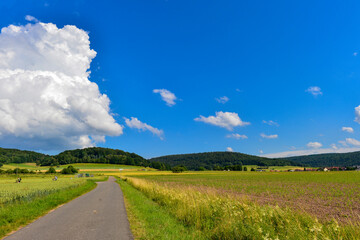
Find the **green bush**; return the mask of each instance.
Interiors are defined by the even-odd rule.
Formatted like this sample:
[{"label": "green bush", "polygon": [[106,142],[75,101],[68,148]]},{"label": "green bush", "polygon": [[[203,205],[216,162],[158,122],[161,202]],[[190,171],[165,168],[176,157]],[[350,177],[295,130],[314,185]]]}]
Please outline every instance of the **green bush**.
[{"label": "green bush", "polygon": [[177,167],[173,167],[172,170],[173,173],[179,173],[183,172],[187,170],[184,166],[175,166]]},{"label": "green bush", "polygon": [[70,165],[69,167],[68,165],[68,167],[61,170],[61,174],[73,174],[78,173],[78,169],[77,169]]},{"label": "green bush", "polygon": [[56,170],[52,167],[50,167],[48,171],[46,171],[47,174],[51,174],[56,173]]}]

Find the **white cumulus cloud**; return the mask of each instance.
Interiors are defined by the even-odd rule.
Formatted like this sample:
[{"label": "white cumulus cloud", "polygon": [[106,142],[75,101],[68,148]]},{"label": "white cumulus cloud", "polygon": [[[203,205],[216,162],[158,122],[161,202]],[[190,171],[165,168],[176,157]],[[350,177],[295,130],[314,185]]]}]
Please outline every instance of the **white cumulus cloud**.
[{"label": "white cumulus cloud", "polygon": [[144,131],[149,131],[160,138],[162,141],[163,139],[164,134],[163,130],[158,129],[140,121],[138,118],[132,117],[130,118],[132,119],[124,118],[127,126],[130,128],[139,129],[137,130]]},{"label": "white cumulus cloud", "polygon": [[226,150],[228,152],[233,152],[233,149],[231,147],[227,147]]},{"label": "white cumulus cloud", "polygon": [[101,94],[97,85],[89,80],[89,69],[92,59],[96,56],[96,52],[90,48],[89,34],[75,26],[67,25],[61,28],[51,23],[39,23],[22,26],[10,25],[1,29],[0,39],[0,140],[3,146],[41,150],[58,150],[92,146],[98,141],[104,141],[106,136],[122,135],[123,127],[116,122],[110,112],[110,100],[105,94]]},{"label": "white cumulus cloud", "polygon": [[356,146],[360,146],[360,141],[357,140],[353,138],[346,138],[346,143],[352,145]]},{"label": "white cumulus cloud", "polygon": [[170,92],[169,90],[163,89],[155,89],[154,88],[153,93],[159,93],[163,101],[165,101],[168,106],[172,106],[176,104],[175,100],[177,100],[177,98],[174,93]]},{"label": "white cumulus cloud", "polygon": [[249,122],[243,122],[240,118],[237,113],[231,112],[226,112],[218,111],[220,112],[216,112],[216,116],[213,116],[205,117],[201,115],[193,120],[198,121],[213,125],[220,127],[225,128],[230,131],[232,131],[234,127],[241,126],[246,126],[250,124]]},{"label": "white cumulus cloud", "polygon": [[320,87],[316,86],[312,86],[310,87],[305,91],[310,93],[314,96],[322,95],[323,94]]},{"label": "white cumulus cloud", "polygon": [[262,133],[259,135],[263,138],[268,139],[274,139],[278,138],[278,135],[276,134],[271,135],[267,135],[263,133]]},{"label": "white cumulus cloud", "polygon": [[353,133],[354,131],[352,127],[342,127],[342,131],[344,131],[349,133]]},{"label": "white cumulus cloud", "polygon": [[226,138],[230,138],[239,139],[237,140],[241,139],[245,139],[249,138],[245,135],[241,135],[237,133],[231,133],[233,134],[228,134],[227,133]]},{"label": "white cumulus cloud", "polygon": [[216,98],[215,99],[216,101],[220,103],[224,104],[229,101],[229,98],[226,96],[222,96],[224,97]]},{"label": "white cumulus cloud", "polygon": [[309,142],[307,145],[307,147],[315,149],[322,147],[322,144],[318,142]]}]

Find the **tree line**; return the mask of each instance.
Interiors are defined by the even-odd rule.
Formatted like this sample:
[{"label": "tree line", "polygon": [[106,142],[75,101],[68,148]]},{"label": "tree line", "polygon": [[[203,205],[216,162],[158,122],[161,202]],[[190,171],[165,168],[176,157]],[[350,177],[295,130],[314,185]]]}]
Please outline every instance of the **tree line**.
[{"label": "tree line", "polygon": [[170,170],[171,168],[168,164],[159,162],[152,162],[134,153],[125,152],[121,150],[96,147],[82,149],[68,150],[57,155],[51,156],[44,154],[29,151],[25,151],[13,149],[8,149],[0,148],[0,164],[35,162],[39,166],[55,166],[78,163],[93,163],[116,164],[149,167],[161,170]]},{"label": "tree line", "polygon": [[290,160],[276,159],[272,159],[250,155],[240,153],[232,152],[206,152],[204,153],[184,154],[172,155],[164,156],[150,159],[151,162],[159,162],[170,165],[171,167],[180,166],[184,166],[190,170],[226,170],[225,167],[227,167],[227,169],[234,168],[234,166],[246,165],[269,166],[285,166],[289,165],[296,166],[303,166],[300,164]]}]

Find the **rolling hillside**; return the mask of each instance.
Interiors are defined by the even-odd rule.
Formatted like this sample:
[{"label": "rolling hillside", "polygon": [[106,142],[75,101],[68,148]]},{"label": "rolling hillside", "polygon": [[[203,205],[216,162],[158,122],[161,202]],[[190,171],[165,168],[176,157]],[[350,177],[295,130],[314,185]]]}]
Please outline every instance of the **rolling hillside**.
[{"label": "rolling hillside", "polygon": [[68,150],[54,156],[51,156],[35,152],[12,149],[8,149],[0,148],[0,168],[2,164],[19,163],[35,163],[41,166],[53,166],[78,163],[99,163],[114,164],[138,166],[150,167],[163,170],[170,169],[170,167],[163,163],[151,162],[136,154],[127,152],[121,150],[96,147],[82,149]]},{"label": "rolling hillside", "polygon": [[351,152],[349,153],[338,153],[320,154],[304,156],[300,156],[284,158],[279,158],[278,160],[294,161],[295,162],[299,164],[303,164],[308,166],[317,167],[321,167],[342,166],[349,166],[360,165],[360,152]]},{"label": "rolling hillside", "polygon": [[298,165],[301,165],[294,162],[284,159],[272,159],[250,155],[240,153],[232,152],[207,152],[205,153],[183,154],[158,157],[150,159],[151,162],[159,162],[167,164],[171,166],[184,165],[190,170],[196,170],[202,167],[208,169],[212,169],[216,166],[220,166],[223,167],[231,165],[240,165],[238,164],[247,165],[272,166]]},{"label": "rolling hillside", "polygon": [[31,151],[27,151],[15,149],[12,149],[0,148],[0,163],[4,164],[7,163],[20,163],[33,162],[37,162],[46,161],[46,159],[51,159],[51,156],[46,155],[44,154]]}]

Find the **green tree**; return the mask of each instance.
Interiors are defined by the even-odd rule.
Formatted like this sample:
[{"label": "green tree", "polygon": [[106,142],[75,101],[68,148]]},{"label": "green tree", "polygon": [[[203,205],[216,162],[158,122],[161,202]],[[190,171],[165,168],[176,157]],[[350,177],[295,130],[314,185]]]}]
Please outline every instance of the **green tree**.
[{"label": "green tree", "polygon": [[186,171],[186,168],[183,166],[175,166],[177,167],[173,167],[172,170],[173,173],[180,173]]},{"label": "green tree", "polygon": [[56,173],[56,170],[52,167],[50,167],[48,171],[46,171],[47,174],[51,174]]},{"label": "green tree", "polygon": [[61,170],[61,174],[73,174],[78,173],[78,169],[75,168],[71,165],[69,166],[68,167]]}]

